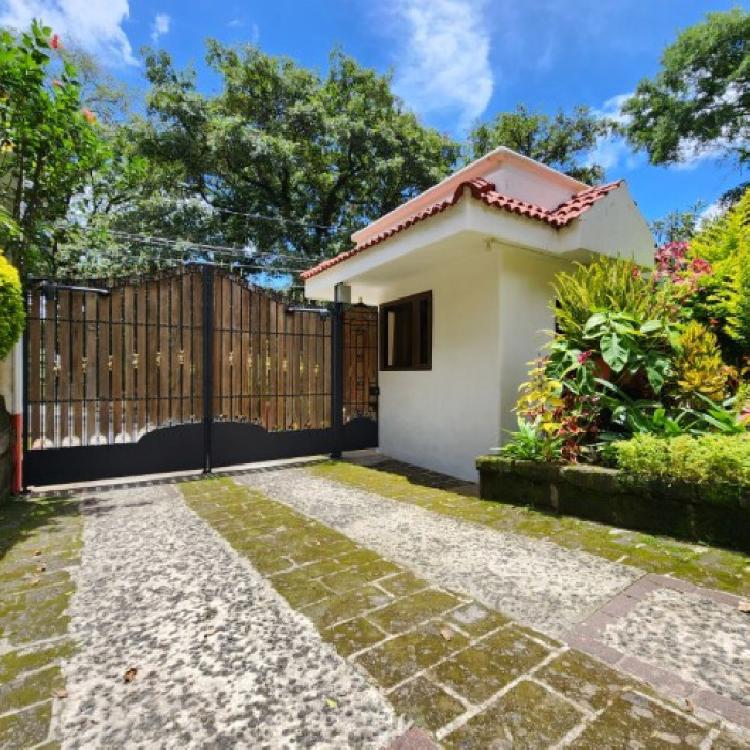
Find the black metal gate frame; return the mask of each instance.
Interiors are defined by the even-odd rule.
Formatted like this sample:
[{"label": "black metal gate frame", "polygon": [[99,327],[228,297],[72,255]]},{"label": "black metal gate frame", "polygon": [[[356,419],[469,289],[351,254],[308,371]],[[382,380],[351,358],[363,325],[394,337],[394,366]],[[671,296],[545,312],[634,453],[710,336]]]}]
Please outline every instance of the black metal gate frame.
[{"label": "black metal gate frame", "polygon": [[29,425],[28,378],[29,355],[28,336],[24,337],[25,368],[24,389],[24,487],[92,480],[122,476],[201,469],[209,475],[215,467],[257,461],[330,453],[332,458],[340,458],[343,451],[376,447],[378,443],[378,422],[367,417],[356,417],[344,425],[344,304],[335,301],[329,308],[321,308],[321,314],[331,314],[331,428],[269,431],[254,423],[215,421],[213,369],[214,345],[214,266],[207,263],[201,266],[203,282],[203,422],[158,427],[148,432],[135,443],[81,446],[30,450],[28,446]]}]

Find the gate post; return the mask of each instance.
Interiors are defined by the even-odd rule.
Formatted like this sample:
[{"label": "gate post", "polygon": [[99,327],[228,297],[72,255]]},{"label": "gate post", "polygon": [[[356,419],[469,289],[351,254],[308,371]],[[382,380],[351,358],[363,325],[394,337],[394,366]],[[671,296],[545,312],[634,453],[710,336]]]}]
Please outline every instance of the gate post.
[{"label": "gate post", "polygon": [[331,455],[332,459],[341,459],[343,444],[343,361],[343,321],[344,307],[342,302],[333,302],[332,327],[332,411],[333,447]]},{"label": "gate post", "polygon": [[214,271],[213,265],[206,263],[202,265],[203,295],[203,411],[204,459],[203,474],[210,474],[212,470],[212,434],[213,412],[213,347]]}]

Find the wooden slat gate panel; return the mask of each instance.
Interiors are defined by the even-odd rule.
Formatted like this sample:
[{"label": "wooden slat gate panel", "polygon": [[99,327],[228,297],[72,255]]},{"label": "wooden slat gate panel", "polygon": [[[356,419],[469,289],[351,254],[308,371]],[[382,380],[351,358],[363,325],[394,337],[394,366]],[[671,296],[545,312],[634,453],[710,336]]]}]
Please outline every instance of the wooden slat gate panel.
[{"label": "wooden slat gate panel", "polygon": [[[211,268],[191,266],[178,272],[110,285],[93,282],[73,288],[50,283],[33,287],[27,298],[25,440],[25,480],[28,485],[217,466],[255,460],[330,452],[337,447],[332,423],[332,316],[328,310],[298,310],[285,300]],[[377,445],[377,310],[359,305],[346,308],[341,318],[343,370],[343,449],[360,448]],[[212,455],[206,458],[206,413],[210,424]],[[203,308],[204,283],[213,291],[212,305]],[[210,389],[209,410],[203,410],[206,387]],[[204,353],[204,336],[208,342],[208,362]]]}]

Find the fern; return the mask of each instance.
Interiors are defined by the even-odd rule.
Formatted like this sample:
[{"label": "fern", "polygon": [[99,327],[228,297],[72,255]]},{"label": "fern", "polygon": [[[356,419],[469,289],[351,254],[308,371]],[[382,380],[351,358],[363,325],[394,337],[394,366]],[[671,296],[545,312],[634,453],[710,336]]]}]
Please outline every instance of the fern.
[{"label": "fern", "polygon": [[708,311],[711,316],[723,321],[724,333],[742,350],[750,349],[750,188],[735,205],[721,216],[709,223],[690,243],[690,254],[694,257],[702,257],[713,264],[713,277],[707,302]]}]

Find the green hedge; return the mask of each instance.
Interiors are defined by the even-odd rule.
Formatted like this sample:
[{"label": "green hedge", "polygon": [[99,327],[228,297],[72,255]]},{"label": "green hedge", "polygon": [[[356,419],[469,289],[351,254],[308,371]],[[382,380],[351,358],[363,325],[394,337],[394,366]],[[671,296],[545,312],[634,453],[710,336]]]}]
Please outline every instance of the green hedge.
[{"label": "green hedge", "polygon": [[0,359],[4,359],[23,332],[25,317],[23,292],[18,272],[2,254],[0,254]]},{"label": "green hedge", "polygon": [[627,441],[615,443],[613,447],[619,468],[628,473],[646,479],[653,479],[704,484],[728,483],[742,487],[750,487],[750,435],[706,435],[698,437],[682,436],[671,438],[661,438],[643,433]]}]

